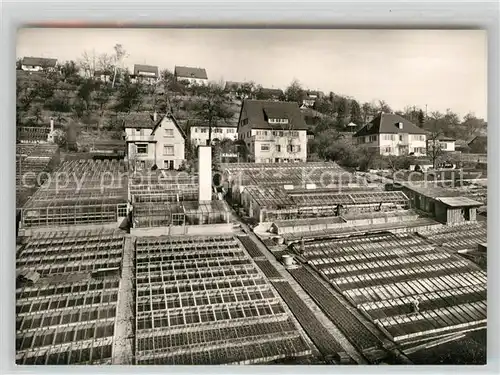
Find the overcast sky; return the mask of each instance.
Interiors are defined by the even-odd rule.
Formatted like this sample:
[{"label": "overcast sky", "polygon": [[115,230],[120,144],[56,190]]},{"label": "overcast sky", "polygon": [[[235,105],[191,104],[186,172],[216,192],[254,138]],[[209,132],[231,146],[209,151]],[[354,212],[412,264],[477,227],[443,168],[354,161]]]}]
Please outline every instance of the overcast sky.
[{"label": "overcast sky", "polygon": [[178,65],[206,68],[209,80],[253,81],[266,87],[285,88],[296,77],[304,87],[351,96],[361,102],[383,99],[394,109],[402,109],[407,105],[428,106],[428,111],[452,109],[462,115],[472,111],[478,116],[487,118],[487,36],[485,31],[431,30],[318,30],[168,29],[21,29],[18,34],[17,56],[53,57],[61,61],[78,59],[85,50],[97,53],[113,53],[113,46],[120,42],[130,55],[124,63],[132,69],[134,63],[154,65],[172,70]]}]

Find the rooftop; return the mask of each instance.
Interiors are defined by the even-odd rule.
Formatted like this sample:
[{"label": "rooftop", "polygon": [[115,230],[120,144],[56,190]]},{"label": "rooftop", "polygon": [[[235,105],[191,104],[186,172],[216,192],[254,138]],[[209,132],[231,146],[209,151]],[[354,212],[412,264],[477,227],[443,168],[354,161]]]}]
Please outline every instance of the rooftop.
[{"label": "rooftop", "polygon": [[[293,102],[283,102],[260,100],[250,100],[246,99],[241,107],[240,120],[243,113],[245,114],[252,128],[261,129],[303,130],[307,130],[308,128],[305,122],[304,117],[297,103]],[[272,124],[268,122],[268,119],[287,119],[288,123],[284,125],[282,124]]]},{"label": "rooftop", "polygon": [[142,73],[154,73],[154,77],[158,77],[159,76],[158,71],[159,71],[158,66],[145,65],[139,64],[135,64],[134,67],[134,75],[139,75]]},{"label": "rooftop", "polygon": [[[396,114],[380,113],[370,122],[354,134],[355,137],[362,136],[380,134],[395,134],[404,133],[425,135],[426,134],[425,130],[419,127],[406,119]],[[399,123],[402,123],[402,128],[399,127]]]},{"label": "rooftop", "polygon": [[208,79],[207,74],[205,69],[201,68],[190,67],[180,66],[176,66],[174,72],[175,76],[182,78],[189,78],[204,79]]},{"label": "rooftop", "polygon": [[40,66],[45,68],[46,67],[55,67],[57,63],[57,59],[53,58],[33,57],[24,57],[22,60],[22,65],[31,66]]}]

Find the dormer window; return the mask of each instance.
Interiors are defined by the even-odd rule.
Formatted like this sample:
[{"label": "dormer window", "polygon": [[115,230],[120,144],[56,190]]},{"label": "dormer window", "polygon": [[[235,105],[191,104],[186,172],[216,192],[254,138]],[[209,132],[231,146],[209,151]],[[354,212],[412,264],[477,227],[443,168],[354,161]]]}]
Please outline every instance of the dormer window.
[{"label": "dormer window", "polygon": [[402,122],[398,122],[397,124],[399,129],[403,129],[403,123]]},{"label": "dormer window", "polygon": [[273,123],[286,124],[288,123],[288,119],[282,118],[269,118],[268,121],[269,123]]}]

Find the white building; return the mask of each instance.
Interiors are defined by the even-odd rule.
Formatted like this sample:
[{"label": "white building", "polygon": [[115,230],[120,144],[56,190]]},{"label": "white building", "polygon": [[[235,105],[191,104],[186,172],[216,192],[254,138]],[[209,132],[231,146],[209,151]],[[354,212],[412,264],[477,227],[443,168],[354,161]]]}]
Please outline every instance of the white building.
[{"label": "white building", "polygon": [[307,127],[297,102],[287,102],[256,100],[245,100],[242,106],[238,123],[238,138],[244,141],[247,146],[250,155],[256,163],[293,162],[305,162],[307,158]]},{"label": "white building", "polygon": [[194,68],[190,67],[176,66],[174,72],[175,77],[177,81],[187,81],[191,84],[203,85],[208,83],[208,79],[207,74],[205,69],[201,68]]},{"label": "white building", "polygon": [[160,169],[178,169],[181,165],[185,158],[185,142],[186,136],[176,120],[170,113],[160,118],[156,113],[152,116],[142,113],[129,116],[129,118],[125,123],[125,138],[127,145],[127,159],[132,168],[141,169],[150,169],[155,165]]},{"label": "white building", "polygon": [[303,106],[308,107],[313,107],[317,99],[321,98],[324,94],[322,92],[316,91],[311,91],[309,90],[305,92],[305,96],[303,100]]},{"label": "white building", "polygon": [[427,141],[427,148],[432,147],[433,142],[438,143],[441,150],[448,152],[454,152],[455,150],[455,144],[456,140],[452,138],[441,135],[439,136],[433,141],[432,137],[432,135],[429,135]]},{"label": "white building", "polygon": [[57,63],[57,59],[50,58],[32,57],[23,57],[21,64],[21,69],[25,71],[36,72],[42,71],[55,70]]},{"label": "white building", "polygon": [[159,70],[157,66],[146,65],[138,64],[134,64],[134,73],[131,77],[134,82],[140,82],[152,84],[158,82],[159,76]]},{"label": "white building", "polygon": [[[212,126],[212,141],[221,141],[224,139],[229,139],[235,141],[238,139],[237,124],[225,124],[223,125]],[[201,145],[206,146],[209,138],[209,127],[204,125],[195,125],[190,128],[190,138],[193,145]]]},{"label": "white building", "polygon": [[393,155],[397,156],[406,155],[410,155],[421,156],[426,155],[426,132],[411,122],[396,114],[380,113],[370,122],[354,134],[353,138],[356,144],[376,148],[378,149],[381,155]]}]

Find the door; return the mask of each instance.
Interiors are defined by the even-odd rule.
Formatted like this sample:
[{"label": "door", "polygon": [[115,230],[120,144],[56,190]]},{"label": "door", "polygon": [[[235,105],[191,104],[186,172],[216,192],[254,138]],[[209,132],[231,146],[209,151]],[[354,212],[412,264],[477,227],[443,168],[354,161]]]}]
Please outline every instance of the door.
[{"label": "door", "polygon": [[174,169],[174,162],[175,161],[171,160],[169,162],[169,169],[172,170]]}]

